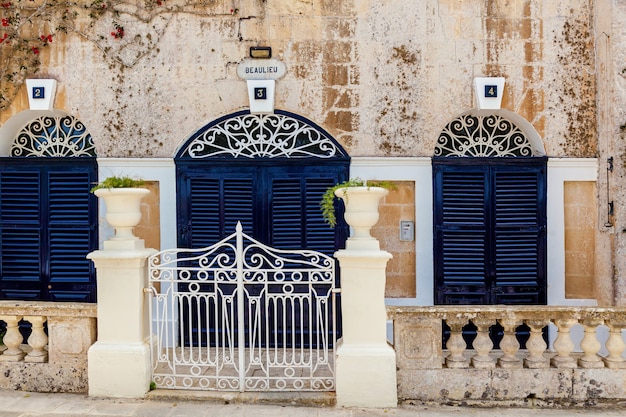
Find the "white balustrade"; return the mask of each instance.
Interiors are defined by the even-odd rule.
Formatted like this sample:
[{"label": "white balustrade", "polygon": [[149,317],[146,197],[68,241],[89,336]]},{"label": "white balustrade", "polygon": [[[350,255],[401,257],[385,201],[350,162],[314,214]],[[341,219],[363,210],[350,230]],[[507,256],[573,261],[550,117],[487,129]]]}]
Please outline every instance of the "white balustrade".
[{"label": "white balustrade", "polygon": [[604,362],[607,368],[614,369],[621,369],[626,368],[626,362],[622,355],[626,348],[626,344],[623,339],[622,334],[622,329],[626,328],[626,321],[617,319],[618,320],[608,319],[605,323],[609,329],[609,336],[606,342],[605,346],[608,352],[608,356],[604,358]]},{"label": "white balustrade", "polygon": [[597,337],[597,327],[604,324],[604,320],[596,318],[581,320],[581,324],[585,327],[584,336],[580,344],[584,354],[578,361],[578,365],[583,368],[601,368],[605,366],[602,359],[598,354],[601,348],[601,345]]},{"label": "white balustrade", "polygon": [[47,317],[37,316],[24,316],[23,320],[31,323],[31,334],[28,339],[27,343],[32,348],[25,358],[25,362],[35,362],[39,363],[46,362],[48,358],[48,354],[45,348],[48,343],[48,337],[44,329],[44,325],[47,320]]},{"label": "white balustrade", "polygon": [[477,327],[477,335],[473,342],[473,346],[477,354],[472,359],[471,363],[475,368],[484,369],[489,369],[494,368],[496,364],[495,360],[490,354],[493,348],[493,344],[489,332],[491,326],[495,324],[495,319],[484,318],[476,318],[472,319],[473,324]]},{"label": "white balustrade", "polygon": [[[3,338],[3,344],[7,347],[0,354],[0,362],[17,362],[21,361],[32,362],[47,362],[48,356],[46,349],[48,342],[48,337],[45,332],[44,325],[47,321],[47,317],[43,316],[0,315],[0,320],[6,324],[6,332]],[[24,338],[20,330],[19,325],[22,320],[31,323],[31,333],[26,343],[28,347],[24,346]]]},{"label": "white balustrade", "polygon": [[531,369],[540,369],[549,368],[550,364],[549,359],[544,356],[547,348],[547,344],[544,339],[543,334],[543,330],[548,324],[550,320],[544,319],[536,319],[532,320],[525,320],[525,324],[530,328],[530,335],[526,345],[528,351],[528,355],[524,360],[524,366]]},{"label": "white balustrade", "polygon": [[560,319],[555,321],[555,323],[558,328],[558,335],[554,343],[554,348],[558,354],[551,359],[551,365],[557,368],[575,368],[577,367],[575,359],[571,355],[575,347],[575,346],[571,338],[570,329],[579,321],[575,319]]},{"label": "white balustrade", "polygon": [[498,321],[504,330],[504,335],[502,340],[500,343],[500,347],[504,355],[498,359],[498,365],[503,368],[522,368],[523,364],[521,359],[516,356],[520,348],[520,344],[516,336],[516,328],[521,325],[522,321],[517,319],[507,318],[505,319],[499,319]]},{"label": "white balustrade", "polygon": [[450,318],[446,322],[450,328],[450,336],[446,345],[447,348],[451,354],[446,358],[446,366],[449,368],[465,368],[469,367],[468,362],[464,355],[466,348],[466,344],[462,334],[463,327],[468,323],[468,319],[464,318]]},{"label": "white balustrade", "polygon": [[[450,332],[448,340],[444,341],[445,347],[442,360],[444,367],[460,369],[471,367],[481,369],[503,368],[510,369],[530,368],[535,369],[557,368],[562,369],[591,368],[626,369],[626,362],[624,355],[626,348],[623,332],[626,327],[626,308],[612,307],[501,306],[453,306],[401,307],[388,307],[388,314],[391,319],[407,314],[413,317],[428,319],[438,318],[449,326]],[[468,346],[463,336],[463,329],[471,321],[477,329],[472,345]],[[504,328],[503,338],[495,348],[490,331],[497,322]],[[585,329],[578,349],[572,338],[571,329],[578,324]],[[518,329],[524,323],[530,330],[530,334],[524,345],[520,346]],[[554,325],[551,331],[557,330],[551,346],[546,343],[546,329],[549,324]],[[598,328],[608,328],[608,339],[602,343]],[[411,341],[411,346],[419,346],[419,341]],[[431,347],[433,342],[425,342],[425,346]],[[415,334],[423,335],[430,333],[421,331]],[[605,356],[600,356],[601,351],[608,352]],[[433,333],[442,330],[433,327]]]}]

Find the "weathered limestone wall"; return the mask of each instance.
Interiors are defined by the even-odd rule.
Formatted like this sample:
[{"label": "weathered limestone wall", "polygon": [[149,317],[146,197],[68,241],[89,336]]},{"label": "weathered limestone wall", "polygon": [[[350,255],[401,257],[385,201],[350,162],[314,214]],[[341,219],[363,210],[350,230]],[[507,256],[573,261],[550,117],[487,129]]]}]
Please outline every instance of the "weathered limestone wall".
[{"label": "weathered limestone wall", "polygon": [[[220,116],[248,107],[245,82],[237,78],[236,67],[248,54],[249,46],[270,45],[274,56],[286,63],[287,75],[277,82],[276,107],[307,116],[335,136],[353,156],[431,156],[438,134],[448,121],[476,105],[471,82],[475,76],[503,76],[507,78],[503,107],[528,119],[542,137],[548,157],[598,157],[601,164],[597,187],[598,223],[596,241],[596,275],[603,278],[597,289],[601,304],[625,303],[626,245],[620,235],[626,227],[621,201],[626,201],[624,173],[626,86],[626,20],[626,4],[610,0],[385,0],[228,0],[199,1],[167,0],[146,10],[139,1],[121,1],[120,15],[106,13],[94,20],[86,17],[66,34],[57,30],[53,41],[37,54],[43,63],[36,77],[51,77],[60,81],[56,107],[68,111],[84,122],[92,134],[100,157],[172,157],[182,142],[198,128]],[[608,156],[615,156],[615,169],[611,175],[609,191],[615,203],[614,227],[605,227],[607,185],[603,166]],[[24,86],[10,107],[0,112],[0,124],[28,106]],[[55,23],[27,27],[30,32],[46,34]],[[124,38],[110,36],[115,24],[124,26]]]},{"label": "weathered limestone wall", "polygon": [[[604,19],[598,17],[598,52],[607,58],[598,66],[600,79],[605,83],[601,87],[601,93],[599,98],[601,119],[598,127],[603,135],[603,146],[606,151],[604,160],[610,156],[614,156],[614,169],[610,176],[610,183],[609,188],[611,197],[615,202],[614,228],[610,231],[612,240],[614,261],[613,266],[614,297],[616,305],[626,305],[626,241],[624,233],[626,229],[626,215],[624,203],[626,199],[626,119],[624,112],[626,105],[626,3],[613,1],[599,1],[598,6],[598,14],[603,13]],[[606,196],[600,200],[606,203]],[[611,14],[607,15],[606,10],[611,10]]]},{"label": "weathered limestone wall", "polygon": [[[231,3],[213,2],[202,7],[187,7],[188,1],[169,1],[147,13],[128,8],[116,18],[105,15],[89,27],[90,20],[83,22],[82,30],[57,35],[56,40],[40,53],[43,64],[40,76],[54,77],[60,82],[57,105],[82,119],[94,135],[100,156],[170,157],[187,135],[212,119],[247,106],[245,83],[236,77],[236,65],[247,56],[249,45],[271,45],[274,56],[286,62],[287,76],[277,83],[277,107],[305,115],[327,129],[349,149],[351,155],[430,156],[440,129],[458,114],[475,106],[471,85],[474,76],[503,76],[508,78],[504,106],[528,119],[543,136],[549,156],[589,157],[597,154],[593,20],[592,1],[562,0],[547,2],[536,0],[424,0],[408,3],[403,1],[241,0]],[[1,115],[3,120],[26,106],[23,96]],[[108,34],[114,23],[124,26],[124,37],[118,40]]]}]

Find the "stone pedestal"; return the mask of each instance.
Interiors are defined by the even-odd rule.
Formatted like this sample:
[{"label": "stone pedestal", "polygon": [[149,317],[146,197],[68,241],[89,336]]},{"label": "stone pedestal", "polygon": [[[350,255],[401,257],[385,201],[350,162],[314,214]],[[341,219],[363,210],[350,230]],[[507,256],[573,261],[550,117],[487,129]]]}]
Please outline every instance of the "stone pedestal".
[{"label": "stone pedestal", "polygon": [[384,298],[386,265],[391,256],[387,251],[348,249],[339,251],[335,255],[339,260],[341,271],[341,296],[343,335],[338,345],[336,363],[336,388],[337,402],[338,406],[380,408],[397,407],[396,364],[395,350],[386,342],[386,312]]},{"label": "stone pedestal", "polygon": [[126,249],[123,242],[119,241],[114,244],[107,245],[107,250],[96,251],[89,254],[87,258],[92,259],[97,269],[98,313],[98,333],[97,342],[88,350],[88,363],[89,395],[94,396],[119,397],[143,397],[149,390],[151,376],[149,312],[148,308],[149,298],[143,291],[147,286],[147,258],[157,251],[150,249]]}]

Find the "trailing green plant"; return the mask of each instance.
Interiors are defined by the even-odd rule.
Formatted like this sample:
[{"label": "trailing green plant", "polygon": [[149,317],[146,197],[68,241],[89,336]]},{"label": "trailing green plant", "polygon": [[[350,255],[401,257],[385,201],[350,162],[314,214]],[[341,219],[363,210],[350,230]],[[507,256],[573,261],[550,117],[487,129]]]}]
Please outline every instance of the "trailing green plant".
[{"label": "trailing green plant", "polygon": [[358,187],[366,186],[371,187],[381,187],[389,190],[393,190],[397,188],[394,182],[388,181],[373,181],[371,180],[365,181],[359,178],[353,178],[330,187],[324,193],[320,202],[320,206],[324,220],[331,228],[335,227],[337,222],[335,210],[335,199],[338,198],[334,192],[341,188]]},{"label": "trailing green plant", "polygon": [[117,177],[119,176],[112,176],[107,178],[103,181],[92,187],[91,192],[93,192],[99,189],[127,188],[135,188],[143,186],[146,183],[140,179],[134,179],[127,176]]},{"label": "trailing green plant", "polygon": [[3,339],[6,333],[6,330],[0,330],[0,346],[4,345]]}]

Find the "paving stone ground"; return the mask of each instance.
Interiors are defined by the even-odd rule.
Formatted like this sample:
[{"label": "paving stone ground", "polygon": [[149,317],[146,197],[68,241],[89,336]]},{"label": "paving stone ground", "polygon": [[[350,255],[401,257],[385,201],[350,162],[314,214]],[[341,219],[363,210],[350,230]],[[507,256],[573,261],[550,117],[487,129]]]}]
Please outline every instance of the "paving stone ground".
[{"label": "paving stone ground", "polygon": [[[493,408],[426,406],[404,406],[394,409],[377,409],[345,408],[334,406],[324,406],[320,402],[312,401],[307,405],[273,404],[262,404],[247,402],[230,401],[224,396],[219,402],[213,398],[209,401],[204,401],[199,398],[174,398],[170,395],[155,395],[145,399],[126,399],[94,398],[79,394],[58,394],[30,393],[19,391],[0,390],[0,417],[73,417],[88,416],[111,417],[115,416],[148,417],[302,417],[380,417],[384,416],[403,417],[463,417],[532,417],[536,416],[563,417],[581,416],[590,417],[605,417],[626,416],[626,409],[590,407],[582,409],[565,409]],[[293,404],[302,404],[301,398],[294,398]]]}]

